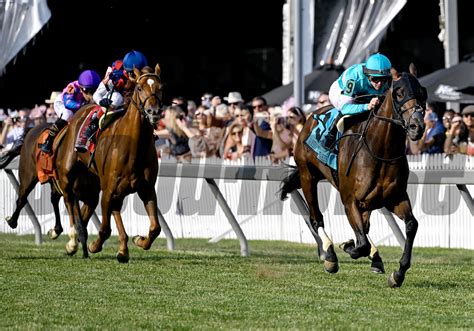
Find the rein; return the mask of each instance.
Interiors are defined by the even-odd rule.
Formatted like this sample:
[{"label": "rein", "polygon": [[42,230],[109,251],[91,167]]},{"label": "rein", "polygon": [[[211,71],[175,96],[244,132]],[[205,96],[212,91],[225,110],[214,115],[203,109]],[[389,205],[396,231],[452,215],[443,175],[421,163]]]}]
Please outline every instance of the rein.
[{"label": "rein", "polygon": [[[394,113],[399,118],[395,119],[377,115],[375,108],[371,110],[368,118],[365,122],[362,133],[357,133],[343,134],[340,138],[336,140],[335,144],[343,138],[351,136],[357,136],[359,137],[356,148],[352,154],[348,167],[346,171],[346,176],[348,176],[350,172],[351,167],[356,156],[362,147],[362,143],[366,146],[367,150],[372,157],[377,160],[388,163],[394,162],[400,159],[405,155],[404,153],[399,156],[392,158],[385,158],[377,156],[371,149],[366,139],[366,137],[369,125],[372,118],[384,121],[400,126],[407,132],[408,128],[407,123],[402,117],[403,113],[413,108],[417,109],[417,105],[399,112],[392,97],[392,106]],[[408,121],[408,123],[413,115],[417,110],[415,110]],[[362,97],[367,97],[371,95],[363,95]],[[379,106],[377,110],[380,108]]]}]

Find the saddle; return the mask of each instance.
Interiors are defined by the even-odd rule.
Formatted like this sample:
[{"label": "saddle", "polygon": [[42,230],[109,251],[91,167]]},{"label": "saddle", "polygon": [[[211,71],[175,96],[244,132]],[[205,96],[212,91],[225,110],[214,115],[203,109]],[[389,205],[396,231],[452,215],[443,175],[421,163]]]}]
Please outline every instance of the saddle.
[{"label": "saddle", "polygon": [[[106,109],[98,106],[91,110],[84,120],[78,133],[76,139],[76,147],[78,143],[79,145],[87,146],[87,150],[91,153],[94,152],[97,141],[101,131],[105,130],[109,126],[116,120],[124,115],[125,111],[122,109],[107,112]],[[86,132],[92,120],[93,116],[99,116],[99,125],[97,130],[91,138],[86,136]]]}]

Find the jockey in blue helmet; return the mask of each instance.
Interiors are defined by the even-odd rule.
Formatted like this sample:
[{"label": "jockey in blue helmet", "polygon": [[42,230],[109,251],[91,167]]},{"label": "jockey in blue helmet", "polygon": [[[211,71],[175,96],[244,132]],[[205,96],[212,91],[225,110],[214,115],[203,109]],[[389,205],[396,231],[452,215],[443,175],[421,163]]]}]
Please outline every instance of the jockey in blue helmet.
[{"label": "jockey in blue helmet", "polygon": [[130,86],[129,81],[130,77],[134,77],[133,68],[140,70],[147,66],[147,60],[144,55],[140,52],[133,50],[126,54],[122,60],[115,60],[107,70],[104,78],[95,92],[93,96],[94,101],[104,109],[94,113],[84,121],[83,125],[80,129],[76,144],[76,150],[80,152],[86,151],[86,144],[95,134],[99,127],[99,122],[104,114],[123,111],[126,107],[126,101]]},{"label": "jockey in blue helmet", "polygon": [[54,140],[58,133],[65,127],[76,112],[78,110],[84,105],[89,103],[93,100],[92,95],[97,88],[100,82],[100,76],[93,70],[84,70],[79,76],[78,80],[69,83],[64,89],[60,95],[58,95],[54,101],[54,110],[58,117],[58,118],[49,129],[49,134],[45,142],[40,147],[44,153],[51,154]]},{"label": "jockey in blue helmet", "polygon": [[133,50],[128,53],[127,53],[123,59],[123,62],[124,68],[129,74],[133,72],[134,67],[140,70],[144,67],[148,65],[146,57],[140,52],[138,51]]},{"label": "jockey in blue helmet", "polygon": [[[354,64],[343,72],[340,76],[331,86],[329,92],[329,98],[332,105],[339,110],[340,114],[339,118],[345,115],[352,115],[362,113],[375,108],[380,103],[380,99],[375,95],[384,95],[390,86],[391,80],[391,61],[384,55],[379,53],[375,53],[368,58],[365,63]],[[367,104],[355,104],[356,97],[364,95],[374,95]],[[326,140],[326,146],[331,145],[334,141],[336,135],[335,124]],[[336,125],[337,120],[333,121]]]}]

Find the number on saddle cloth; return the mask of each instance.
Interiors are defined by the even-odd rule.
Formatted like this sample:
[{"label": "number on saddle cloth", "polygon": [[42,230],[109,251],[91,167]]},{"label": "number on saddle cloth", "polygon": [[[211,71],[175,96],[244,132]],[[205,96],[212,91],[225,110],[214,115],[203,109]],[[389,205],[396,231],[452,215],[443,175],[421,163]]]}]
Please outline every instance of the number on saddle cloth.
[{"label": "number on saddle cloth", "polygon": [[[331,150],[326,147],[326,139],[328,134],[337,123],[336,122],[339,118],[340,113],[338,109],[333,108],[321,114],[313,114],[313,117],[317,124],[313,128],[310,134],[304,143],[307,146],[316,153],[319,160],[337,171],[337,158],[338,144]],[[338,132],[335,140],[340,138],[341,134]]]}]

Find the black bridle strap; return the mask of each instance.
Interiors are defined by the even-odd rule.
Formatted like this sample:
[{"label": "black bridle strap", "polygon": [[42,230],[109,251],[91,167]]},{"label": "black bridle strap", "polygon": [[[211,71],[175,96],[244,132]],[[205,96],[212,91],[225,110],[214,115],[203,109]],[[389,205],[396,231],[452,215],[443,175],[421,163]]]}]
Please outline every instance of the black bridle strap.
[{"label": "black bridle strap", "polygon": [[[149,96],[143,101],[140,100],[140,104],[136,104],[138,103],[132,98],[131,97],[131,102],[140,110],[147,119],[149,118],[149,114],[145,111],[145,105],[147,100],[152,97],[155,97],[158,101],[160,108],[162,107],[162,101],[156,93],[154,93]],[[137,85],[139,80],[146,77],[155,77],[159,79],[160,79],[160,76],[154,73],[145,73],[136,79]],[[135,88],[135,91],[138,87],[138,84]]]}]

